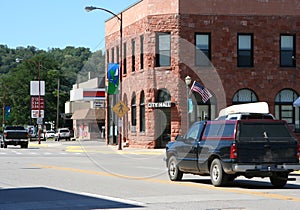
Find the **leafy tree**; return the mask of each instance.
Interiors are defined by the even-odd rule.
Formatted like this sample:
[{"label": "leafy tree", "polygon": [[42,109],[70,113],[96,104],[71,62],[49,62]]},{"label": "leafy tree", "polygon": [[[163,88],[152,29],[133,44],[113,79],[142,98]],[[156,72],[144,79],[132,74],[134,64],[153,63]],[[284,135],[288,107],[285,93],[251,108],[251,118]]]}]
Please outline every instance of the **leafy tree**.
[{"label": "leafy tree", "polygon": [[[31,102],[30,93],[30,81],[39,80],[45,81],[45,121],[56,121],[58,86],[58,81],[60,81],[59,102],[59,109],[63,113],[65,103],[70,98],[69,93],[75,83],[84,81],[88,79],[88,75],[96,76],[100,76],[104,74],[104,54],[100,51],[93,53],[87,48],[79,47],[80,48],[70,47],[63,49],[53,48],[46,51],[38,49],[32,46],[24,47],[19,47],[15,49],[11,49],[4,45],[0,45],[0,99],[2,103],[2,109],[5,104],[11,106],[11,115],[10,120],[5,124],[26,124],[35,123],[35,119],[30,119]],[[24,62],[17,63],[15,58],[22,58]],[[40,64],[40,76],[38,73],[38,64]],[[64,122],[61,120],[60,125]],[[2,116],[2,111],[0,115]]]}]

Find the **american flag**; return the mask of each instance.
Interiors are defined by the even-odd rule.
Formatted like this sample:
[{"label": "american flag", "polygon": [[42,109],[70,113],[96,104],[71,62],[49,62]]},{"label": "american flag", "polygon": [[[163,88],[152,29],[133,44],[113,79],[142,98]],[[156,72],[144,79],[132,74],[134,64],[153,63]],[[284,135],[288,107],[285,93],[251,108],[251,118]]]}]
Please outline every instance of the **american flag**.
[{"label": "american flag", "polygon": [[199,83],[195,81],[194,81],[192,86],[191,89],[193,91],[197,92],[202,98],[202,100],[205,104],[212,96],[212,95],[209,91],[208,89],[207,89]]}]

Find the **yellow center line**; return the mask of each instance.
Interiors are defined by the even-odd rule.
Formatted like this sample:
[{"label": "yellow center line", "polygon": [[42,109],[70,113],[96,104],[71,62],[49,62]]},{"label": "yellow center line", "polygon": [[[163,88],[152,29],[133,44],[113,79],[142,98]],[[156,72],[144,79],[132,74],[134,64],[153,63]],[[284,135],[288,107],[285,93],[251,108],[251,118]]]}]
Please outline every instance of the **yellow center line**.
[{"label": "yellow center line", "polygon": [[104,172],[88,170],[72,168],[55,166],[47,165],[36,164],[32,164],[33,166],[43,168],[57,170],[74,172],[88,174],[103,176],[116,177],[135,180],[142,180],[150,182],[166,184],[174,184],[182,186],[192,187],[205,189],[212,190],[224,191],[232,193],[248,195],[263,197],[274,199],[283,200],[287,200],[296,202],[300,202],[300,197],[288,196],[277,194],[272,193],[264,192],[253,191],[245,189],[236,189],[220,187],[215,187],[211,185],[205,185],[197,183],[185,182],[173,182],[168,180],[164,180],[149,178],[133,176],[129,176],[120,174]]},{"label": "yellow center line", "polygon": [[112,154],[127,154],[144,155],[164,155],[165,152],[157,151],[138,151],[114,150],[103,150],[87,149],[83,148],[85,147],[77,146],[68,146],[66,149],[67,152],[74,152],[72,153],[79,152],[91,152],[95,153]]}]

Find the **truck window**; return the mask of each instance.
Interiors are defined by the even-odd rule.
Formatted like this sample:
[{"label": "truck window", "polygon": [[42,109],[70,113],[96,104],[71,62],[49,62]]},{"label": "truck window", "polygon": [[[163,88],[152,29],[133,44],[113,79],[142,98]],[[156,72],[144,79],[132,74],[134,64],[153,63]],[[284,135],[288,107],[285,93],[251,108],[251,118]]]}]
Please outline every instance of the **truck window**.
[{"label": "truck window", "polygon": [[204,137],[207,138],[212,138],[210,137],[217,138],[226,138],[233,137],[234,135],[235,128],[235,124],[234,123],[230,123],[222,122],[224,123],[219,123],[209,124],[207,125],[204,133]]},{"label": "truck window", "polygon": [[187,139],[192,139],[194,140],[199,139],[199,136],[203,129],[203,125],[204,125],[202,121],[201,123],[197,123],[193,125],[192,126],[187,133],[185,137]]},{"label": "truck window", "polygon": [[267,139],[271,141],[280,141],[289,140],[293,137],[288,127],[287,127],[285,123],[281,122],[259,123],[260,122],[250,123],[244,122],[240,124],[239,129],[239,140],[243,141],[244,140],[250,141],[248,139],[265,141]]}]

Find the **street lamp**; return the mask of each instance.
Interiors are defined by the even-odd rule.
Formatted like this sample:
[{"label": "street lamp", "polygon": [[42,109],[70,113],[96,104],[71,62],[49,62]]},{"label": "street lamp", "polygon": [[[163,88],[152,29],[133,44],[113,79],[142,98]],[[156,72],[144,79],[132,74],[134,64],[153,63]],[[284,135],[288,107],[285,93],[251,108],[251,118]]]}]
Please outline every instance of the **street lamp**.
[{"label": "street lamp", "polygon": [[[18,58],[16,58],[16,62],[19,63],[23,62],[22,61],[26,62],[30,62],[35,64],[36,66],[37,64],[38,70],[38,116],[40,119],[41,115],[41,92],[40,75],[40,69],[41,65],[40,62],[36,62],[31,60],[26,60]],[[41,138],[40,128],[38,128],[38,144],[41,144],[41,140],[40,136]]]},{"label": "street lamp", "polygon": [[[122,98],[122,58],[122,36],[123,38],[122,31],[122,27],[123,29],[122,23],[123,25],[122,18],[122,13],[119,14],[121,15],[118,15],[109,10],[104,8],[91,6],[84,7],[86,8],[84,9],[88,12],[95,10],[101,10],[106,12],[112,15],[117,18],[120,22],[120,30],[119,28],[120,36],[120,52],[119,71],[119,86],[120,84],[119,99],[121,102]],[[122,140],[121,129],[117,129],[119,130],[118,135],[118,150],[122,150]],[[109,103],[109,96],[107,96],[107,106]],[[113,136],[114,134],[114,127],[113,129]],[[106,127],[110,126],[107,122],[106,124],[109,125]],[[109,115],[107,118],[108,121],[109,117]],[[119,122],[118,125],[119,127]],[[108,131],[107,134],[108,136]]]},{"label": "street lamp", "polygon": [[188,74],[185,78],[186,89],[187,95],[187,131],[189,127],[189,86],[191,83],[191,78]]}]

